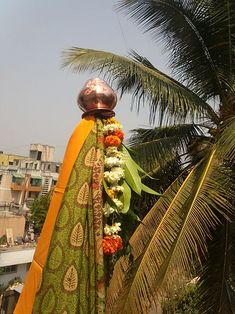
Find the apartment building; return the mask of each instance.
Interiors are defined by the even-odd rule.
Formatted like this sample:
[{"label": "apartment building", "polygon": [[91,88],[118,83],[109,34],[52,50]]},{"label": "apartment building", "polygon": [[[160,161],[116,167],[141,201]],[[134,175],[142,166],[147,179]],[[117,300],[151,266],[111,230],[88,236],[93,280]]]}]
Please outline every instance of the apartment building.
[{"label": "apartment building", "polygon": [[28,202],[40,194],[45,194],[50,191],[57,182],[61,163],[53,161],[54,155],[54,147],[40,144],[31,144],[30,147],[29,156],[27,157],[15,155],[8,155],[0,152],[0,208],[15,206],[27,206]]},{"label": "apartment building", "polygon": [[26,224],[25,213],[27,212],[29,202],[35,197],[39,195],[48,193],[55,185],[58,179],[61,163],[54,161],[54,147],[40,144],[30,144],[29,156],[22,156],[10,154],[5,154],[0,151],[0,239],[6,237],[8,244],[0,244],[0,285],[7,286],[9,281],[20,278],[23,282],[33,257],[36,244],[33,231],[30,231],[30,235],[27,243],[23,243],[25,239],[25,222]]}]

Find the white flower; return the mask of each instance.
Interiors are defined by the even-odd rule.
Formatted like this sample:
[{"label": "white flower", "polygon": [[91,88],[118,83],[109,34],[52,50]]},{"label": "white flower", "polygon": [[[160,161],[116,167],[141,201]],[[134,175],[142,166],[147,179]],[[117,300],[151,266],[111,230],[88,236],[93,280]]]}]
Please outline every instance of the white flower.
[{"label": "white flower", "polygon": [[120,230],[121,232],[121,227],[120,229],[121,223],[115,223],[111,225],[112,226],[106,224],[104,228],[104,231],[105,235],[112,235],[117,234]]},{"label": "white flower", "polygon": [[122,166],[124,164],[123,160],[120,159],[116,157],[105,157],[104,163],[105,167],[106,168],[110,168]]},{"label": "white flower", "polygon": [[115,197],[112,201],[114,202],[118,209],[122,209],[123,207],[123,203],[119,200],[116,198]]},{"label": "white flower", "polygon": [[114,146],[110,146],[106,148],[106,152],[105,153],[107,157],[116,157],[120,159],[123,159],[124,158],[124,154],[120,151],[118,151],[118,148]]},{"label": "white flower", "polygon": [[114,167],[110,170],[114,173],[117,174],[120,178],[120,179],[125,177],[125,173],[123,168],[119,167]]},{"label": "white flower", "polygon": [[109,217],[113,212],[117,212],[115,211],[117,210],[112,207],[106,202],[103,208],[103,212],[105,217]]},{"label": "white flower", "polygon": [[114,132],[119,129],[120,129],[119,125],[112,123],[114,124],[108,124],[103,127],[103,131],[105,135],[106,134]]},{"label": "white flower", "polygon": [[120,179],[119,180],[119,176],[118,176],[114,173],[110,171],[105,171],[104,173],[104,177],[105,181],[106,181],[111,184],[114,185],[116,185]]},{"label": "white flower", "polygon": [[124,191],[124,187],[119,185],[114,186],[110,187],[114,192],[119,192],[123,193]]},{"label": "white flower", "polygon": [[124,159],[124,154],[122,152],[118,151],[115,156],[118,157],[118,158],[123,160],[123,161],[123,165],[124,163],[123,157]]},{"label": "white flower", "polygon": [[113,185],[117,185],[118,181],[122,178],[124,178],[125,174],[124,176],[124,170],[120,167],[115,167],[110,170],[112,171],[105,171],[104,174],[104,179],[109,183]]},{"label": "white flower", "polygon": [[114,223],[113,225],[112,223],[111,230],[113,234],[117,234],[120,230],[121,232],[121,227],[120,229],[121,223]]},{"label": "white flower", "polygon": [[111,230],[111,226],[110,226],[106,224],[104,228],[104,231],[105,235],[112,235]]},{"label": "white flower", "polygon": [[110,146],[106,148],[106,155],[107,157],[116,156],[116,155],[118,152],[118,148],[113,146]]}]

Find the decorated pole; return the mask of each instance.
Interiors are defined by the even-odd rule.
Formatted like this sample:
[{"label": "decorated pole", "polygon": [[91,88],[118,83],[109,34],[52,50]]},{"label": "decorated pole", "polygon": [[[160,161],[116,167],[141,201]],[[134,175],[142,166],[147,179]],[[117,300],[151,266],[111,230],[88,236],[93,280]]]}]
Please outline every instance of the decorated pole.
[{"label": "decorated pole", "polygon": [[83,111],[82,120],[75,129],[68,143],[58,182],[54,191],[47,216],[25,284],[14,313],[19,314],[40,314],[53,313],[64,314],[87,313],[105,313],[105,297],[108,284],[107,273],[109,269],[107,261],[111,259],[121,252],[124,244],[121,236],[123,232],[120,218],[128,213],[130,207],[131,193],[141,194],[141,190],[151,193],[158,194],[142,184],[138,172],[142,170],[131,158],[128,152],[122,144],[124,136],[121,124],[114,118],[115,114],[113,110],[116,105],[117,97],[115,93],[108,84],[99,78],[88,80],[78,96],[78,104]]}]

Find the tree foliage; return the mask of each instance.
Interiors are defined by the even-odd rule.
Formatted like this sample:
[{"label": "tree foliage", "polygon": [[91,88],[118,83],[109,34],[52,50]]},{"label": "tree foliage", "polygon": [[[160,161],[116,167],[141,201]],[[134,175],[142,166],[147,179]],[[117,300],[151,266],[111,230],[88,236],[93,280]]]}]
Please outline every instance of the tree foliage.
[{"label": "tree foliage", "polygon": [[50,192],[44,195],[41,195],[37,197],[30,203],[29,208],[30,208],[31,220],[33,221],[35,229],[35,231],[40,233],[40,232],[42,228],[49,208],[51,198],[51,194]]},{"label": "tree foliage", "polygon": [[235,308],[234,229],[234,214],[235,100],[235,2],[230,0],[119,0],[118,8],[153,36],[153,39],[162,41],[169,58],[169,62],[174,78],[161,72],[147,59],[132,51],[127,58],[108,52],[79,48],[73,48],[65,52],[64,65],[70,67],[75,72],[87,70],[95,71],[111,82],[122,93],[131,92],[137,108],[143,103],[149,103],[151,128],[134,130],[130,143],[135,152],[135,158],[148,173],[161,180],[163,172],[166,177],[171,165],[178,163],[177,177],[169,181],[162,197],[157,200],[129,240],[132,248],[130,256],[122,256],[116,264],[108,291],[107,312],[118,313],[148,313],[152,306],[163,300],[169,291],[174,291],[178,285],[182,285],[178,278],[185,276],[189,278],[197,273],[200,278],[198,286],[200,313],[234,313]]}]

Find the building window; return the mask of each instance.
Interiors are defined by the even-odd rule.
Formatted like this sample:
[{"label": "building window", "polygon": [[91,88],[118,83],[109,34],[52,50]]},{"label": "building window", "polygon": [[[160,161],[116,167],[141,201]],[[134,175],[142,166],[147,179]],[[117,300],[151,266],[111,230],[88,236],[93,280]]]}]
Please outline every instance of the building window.
[{"label": "building window", "polygon": [[47,169],[50,170],[50,164],[48,164]]},{"label": "building window", "polygon": [[13,174],[12,179],[12,183],[14,183],[18,185],[22,185],[24,181],[24,177],[16,175]]},{"label": "building window", "polygon": [[13,165],[13,161],[9,161],[9,165]]},{"label": "building window", "polygon": [[34,164],[34,169],[37,169],[37,164]]},{"label": "building window", "polygon": [[1,185],[3,175],[1,173],[0,176],[0,183]]},{"label": "building window", "polygon": [[6,274],[13,273],[17,272],[17,265],[11,265],[9,266],[1,267],[0,275],[4,275]]},{"label": "building window", "polygon": [[28,163],[25,163],[25,168],[28,168]]},{"label": "building window", "polygon": [[41,160],[42,153],[43,152],[39,151],[37,153],[37,160]]},{"label": "building window", "polygon": [[31,186],[41,186],[42,182],[42,179],[40,178],[31,178],[30,181]]},{"label": "building window", "polygon": [[56,173],[59,173],[59,170],[60,166],[58,165],[56,165]]}]

